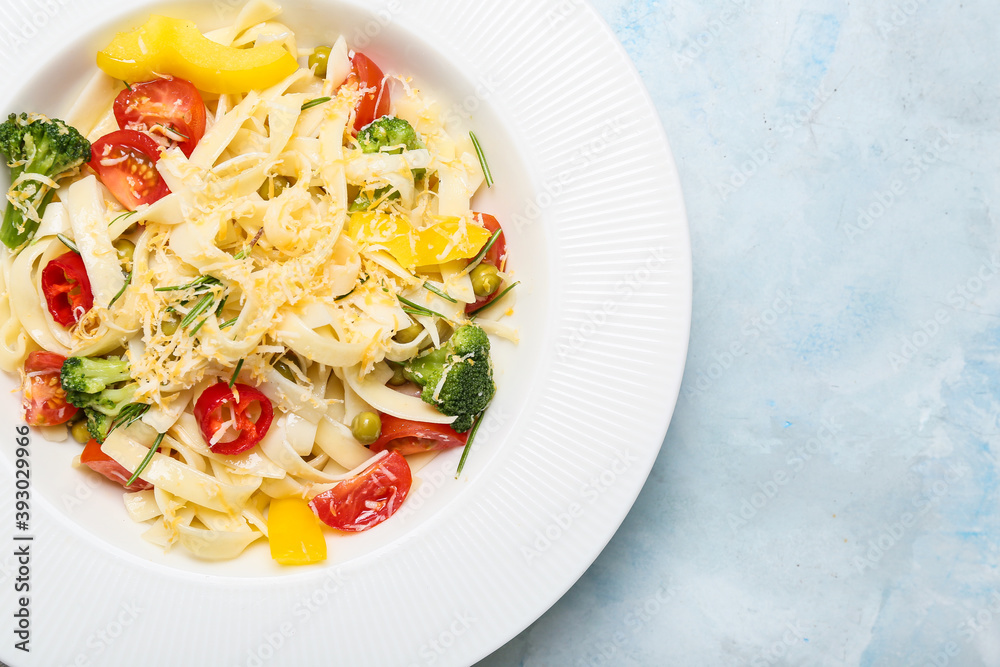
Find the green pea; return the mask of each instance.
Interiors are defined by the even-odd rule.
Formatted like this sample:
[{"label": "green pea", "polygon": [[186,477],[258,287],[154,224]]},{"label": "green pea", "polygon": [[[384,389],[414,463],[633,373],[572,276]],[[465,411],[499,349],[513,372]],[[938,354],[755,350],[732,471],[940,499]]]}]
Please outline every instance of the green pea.
[{"label": "green pea", "polygon": [[308,67],[313,68],[316,76],[322,78],[326,77],[329,57],[331,52],[331,48],[327,46],[319,46],[314,49],[308,60]]},{"label": "green pea", "polygon": [[394,374],[393,375],[388,382],[391,386],[400,386],[404,384],[408,381],[404,374],[403,365],[393,365]]},{"label": "green pea", "polygon": [[86,419],[82,419],[73,423],[71,427],[71,435],[79,444],[86,444],[91,438]]},{"label": "green pea", "polygon": [[280,360],[274,363],[274,369],[284,378],[292,382],[297,382],[295,375],[288,364]]},{"label": "green pea", "polygon": [[381,431],[381,421],[379,415],[375,413],[366,411],[358,414],[352,421],[351,427],[352,433],[356,440],[365,445],[369,445],[375,442],[379,438]]},{"label": "green pea", "polygon": [[132,263],[135,249],[135,244],[126,238],[119,238],[114,241],[113,245],[117,252],[120,263],[128,269],[130,268]]},{"label": "green pea", "polygon": [[416,323],[406,328],[398,331],[394,337],[396,341],[402,344],[407,344],[415,340],[420,335],[424,328],[419,324]]},{"label": "green pea", "polygon": [[172,336],[177,331],[179,324],[176,319],[171,318],[163,320],[160,324],[160,328],[161,332],[168,336]]},{"label": "green pea", "polygon": [[472,270],[470,276],[475,294],[479,297],[486,297],[492,294],[498,290],[502,281],[499,275],[497,268],[491,264],[485,263],[481,263]]},{"label": "green pea", "polygon": [[276,175],[266,180],[258,190],[258,193],[263,199],[268,200],[276,197],[280,195],[284,189],[291,187],[293,181],[289,178],[281,175]]}]

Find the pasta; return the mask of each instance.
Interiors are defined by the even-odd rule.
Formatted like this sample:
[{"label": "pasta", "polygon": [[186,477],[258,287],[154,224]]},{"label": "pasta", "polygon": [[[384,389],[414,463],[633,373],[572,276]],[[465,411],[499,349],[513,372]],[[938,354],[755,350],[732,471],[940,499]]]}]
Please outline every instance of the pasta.
[{"label": "pasta", "polygon": [[[411,472],[406,459],[425,465],[428,453],[466,444],[494,392],[486,333],[516,341],[518,332],[501,320],[514,308],[503,234],[493,217],[473,212],[471,199],[484,183],[485,158],[472,138],[443,121],[435,102],[404,76],[387,76],[341,37],[330,48],[300,49],[294,31],[279,21],[280,8],[267,0],[250,0],[233,25],[184,42],[242,48],[262,86],[238,90],[247,72],[230,67],[226,78],[183,80],[189,54],[159,52],[158,41],[192,28],[180,20],[156,17],[132,33],[122,33],[98,56],[99,70],[69,112],[66,121],[91,143],[89,166],[34,180],[52,192],[49,205],[20,212],[38,227],[27,242],[0,249],[0,369],[22,373],[27,420],[36,425],[64,424],[88,443],[80,462],[125,486],[124,506],[131,519],[148,524],[144,539],[165,549],[178,545],[200,559],[234,559],[256,540],[270,539],[272,556],[282,563],[316,562],[316,553],[281,555],[274,501],[295,498],[340,532],[362,531],[388,518],[406,496]],[[122,85],[126,65],[139,73],[144,61],[120,55],[135,33],[156,70]],[[482,381],[471,406],[456,406],[449,382]],[[184,113],[170,119],[149,105],[166,89]],[[90,367],[111,374],[94,390]]]}]

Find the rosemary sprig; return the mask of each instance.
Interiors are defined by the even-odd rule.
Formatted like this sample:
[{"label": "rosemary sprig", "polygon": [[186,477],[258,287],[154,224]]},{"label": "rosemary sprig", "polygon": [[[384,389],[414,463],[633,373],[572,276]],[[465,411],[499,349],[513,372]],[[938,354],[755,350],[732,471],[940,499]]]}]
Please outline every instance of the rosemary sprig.
[{"label": "rosemary sprig", "polygon": [[223,330],[235,325],[239,318],[238,316],[220,325],[220,330]]},{"label": "rosemary sprig", "polygon": [[159,433],[152,446],[136,470],[126,483],[126,487],[132,485],[149,464],[159,449],[165,434],[166,433]]},{"label": "rosemary sprig", "polygon": [[133,90],[129,83],[127,81],[123,81],[123,83],[127,89],[131,92]]},{"label": "rosemary sprig", "polygon": [[497,230],[483,247],[469,263],[467,266],[469,271],[477,266],[483,259],[492,246],[493,246],[499,237],[504,232],[502,230]]},{"label": "rosemary sprig", "polygon": [[329,101],[333,98],[329,97],[321,97],[308,101],[301,106],[301,112]]},{"label": "rosemary sprig", "polygon": [[111,300],[108,305],[109,309],[120,299],[123,295],[130,284],[134,273],[130,271],[127,275],[124,283],[122,287],[119,291]]},{"label": "rosemary sprig", "polygon": [[414,315],[430,317],[438,317],[447,320],[448,318],[441,314],[427,308],[419,305],[401,296],[397,295],[397,299],[403,305],[402,309],[410,315]]},{"label": "rosemary sprig", "polygon": [[479,416],[470,432],[456,471],[456,479],[460,476],[471,448],[475,436],[480,426],[484,420],[485,409]]},{"label": "rosemary sprig", "polygon": [[519,281],[512,284],[502,291],[496,298],[474,310],[469,312],[469,316],[474,316],[493,305],[519,284]]},{"label": "rosemary sprig", "polygon": [[488,188],[492,187],[494,181],[488,164],[484,152],[478,139],[474,132],[470,131],[470,135],[484,174],[486,182]]},{"label": "rosemary sprig", "polygon": [[229,388],[233,387],[244,364],[245,360],[241,358],[237,364],[232,375],[231,379],[228,384]]},{"label": "rosemary sprig", "polygon": [[[158,292],[180,291],[192,289],[206,288],[210,289],[223,284],[220,280],[212,276],[203,275],[186,284],[154,288]],[[215,294],[211,291],[207,291],[190,312],[183,318],[179,326],[184,329],[206,312],[215,300]],[[239,261],[249,256],[253,248],[262,236],[264,231],[261,227],[246,247],[233,257]],[[230,296],[226,293],[215,308],[215,316],[220,316]],[[206,317],[188,332],[188,336],[194,336],[206,322]],[[235,318],[220,327],[222,329],[233,325],[238,318]],[[195,296],[202,292],[196,291]]]},{"label": "rosemary sprig", "polygon": [[442,298],[452,303],[457,303],[457,300],[453,298],[436,287],[429,282],[425,282],[423,286],[424,288]]},{"label": "rosemary sprig", "polygon": [[194,327],[188,332],[188,336],[193,336],[197,334],[197,333],[204,325],[207,321],[208,318],[204,318]]},{"label": "rosemary sprig", "polygon": [[[221,281],[213,276],[203,275],[193,280],[187,284],[155,288],[155,292],[181,291],[206,286],[222,285]],[[241,260],[249,256],[251,250],[261,237],[264,231],[262,227],[253,238],[248,246],[235,255],[234,259]]]},{"label": "rosemary sprig", "polygon": [[211,285],[222,284],[219,280],[211,276],[200,276],[189,283],[182,285],[163,287],[158,287],[153,290],[157,292],[180,291],[200,287],[206,285]]},{"label": "rosemary sprig", "polygon": [[150,409],[150,405],[139,403],[131,403],[123,408],[111,424],[108,431],[108,435],[120,426],[127,427],[139,419]]},{"label": "rosemary sprig", "polygon": [[109,227],[115,224],[118,220],[134,215],[137,211],[128,211],[117,216],[109,223]]},{"label": "rosemary sprig", "polygon": [[[206,293],[199,301],[188,313],[182,320],[180,324],[180,328],[185,328],[195,321],[200,316],[204,313],[215,300],[215,295],[212,293]],[[193,335],[194,331],[189,333]]]},{"label": "rosemary sprig", "polygon": [[79,254],[79,250],[74,241],[73,241],[64,235],[59,232],[56,236],[68,249]]}]

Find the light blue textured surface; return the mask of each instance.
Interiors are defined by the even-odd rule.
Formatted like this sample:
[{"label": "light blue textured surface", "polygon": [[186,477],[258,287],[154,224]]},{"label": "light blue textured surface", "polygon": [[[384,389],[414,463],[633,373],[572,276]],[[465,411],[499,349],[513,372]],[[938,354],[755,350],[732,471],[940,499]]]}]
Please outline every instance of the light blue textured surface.
[{"label": "light blue textured surface", "polygon": [[516,665],[735,665],[1000,666],[1000,494],[998,487],[1000,372],[1000,242],[992,200],[1000,194],[1000,69],[996,66],[1000,21],[996,0],[888,0],[853,4],[841,1],[711,0],[667,4],[648,0],[596,0],[597,7],[632,56],[658,108],[679,168],[688,207],[694,250],[694,321],[684,387],[664,448],[634,508],[606,550],[577,584],[541,619],[480,664],[484,667]]}]

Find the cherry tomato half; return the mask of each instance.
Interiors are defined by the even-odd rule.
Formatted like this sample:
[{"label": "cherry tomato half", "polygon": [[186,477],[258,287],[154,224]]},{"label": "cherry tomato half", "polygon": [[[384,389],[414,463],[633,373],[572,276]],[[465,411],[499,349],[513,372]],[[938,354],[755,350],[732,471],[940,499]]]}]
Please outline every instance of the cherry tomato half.
[{"label": "cherry tomato half", "polygon": [[53,259],[44,267],[41,277],[42,290],[48,310],[56,322],[65,327],[75,325],[93,306],[94,299],[90,282],[82,257],[78,253],[70,251]]},{"label": "cherry tomato half", "polygon": [[79,410],[66,401],[66,394],[61,385],[60,372],[66,357],[46,351],[32,351],[25,361],[22,389],[23,394],[22,403],[26,422],[30,425],[40,426],[67,423]]},{"label": "cherry tomato half", "polygon": [[409,492],[412,482],[412,477],[408,462],[397,452],[392,452],[357,475],[341,482],[331,489],[315,496],[309,504],[312,509],[325,524],[342,531],[359,532],[369,529],[384,521],[397,511]]},{"label": "cherry tomato half", "polygon": [[354,127],[356,132],[377,119],[388,114],[390,107],[390,92],[384,81],[384,75],[381,69],[370,59],[362,53],[355,53],[352,59],[352,73],[349,81],[357,81],[361,89],[374,89],[374,92],[369,92],[360,99],[356,107],[356,119]]},{"label": "cherry tomato half", "polygon": [[376,453],[388,449],[404,456],[431,451],[443,450],[458,447],[464,447],[469,433],[458,433],[448,425],[426,423],[407,420],[382,413],[380,415],[382,427],[380,438],[370,445],[370,449]]},{"label": "cherry tomato half", "polygon": [[[204,134],[206,123],[206,112],[205,105],[197,88],[187,80],[170,77],[139,83],[133,83],[129,89],[121,91],[114,102],[114,114],[120,129],[150,132],[157,125],[185,138],[176,143],[188,158]],[[169,133],[163,136],[172,138]]]},{"label": "cherry tomato half", "polygon": [[[221,428],[233,431],[233,437],[225,436],[209,448],[214,452],[223,455],[234,455],[253,448],[265,435],[270,427],[273,417],[273,410],[271,402],[263,393],[252,387],[238,383],[231,389],[226,382],[220,382],[207,388],[198,399],[195,405],[194,414],[199,423],[206,442],[210,444]],[[255,418],[253,412],[257,413]]]},{"label": "cherry tomato half", "polygon": [[125,486],[131,477],[131,473],[119,463],[102,451],[101,444],[95,439],[91,439],[87,444],[81,454],[81,462],[110,480],[124,486],[126,491],[132,492],[152,489],[153,485],[141,479],[137,479],[131,486]]},{"label": "cherry tomato half", "polygon": [[[483,225],[490,233],[492,237],[497,231],[501,231],[500,235],[483,258],[483,262],[491,264],[499,269],[503,270],[507,254],[505,236],[497,219],[492,215],[481,213],[474,213],[475,220],[481,220]],[[497,297],[502,288],[501,286],[491,294],[485,297],[477,297],[476,302],[466,305],[466,312],[469,313],[490,303]]]},{"label": "cherry tomato half", "polygon": [[154,203],[171,192],[154,165],[159,160],[160,146],[150,136],[134,130],[120,130],[106,135],[92,144],[92,156],[89,166],[95,170],[101,180],[124,207],[133,211],[140,205]]}]

